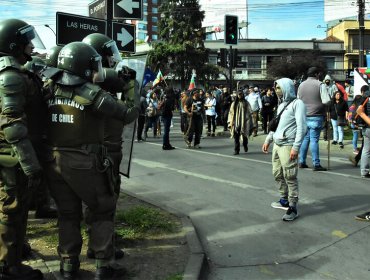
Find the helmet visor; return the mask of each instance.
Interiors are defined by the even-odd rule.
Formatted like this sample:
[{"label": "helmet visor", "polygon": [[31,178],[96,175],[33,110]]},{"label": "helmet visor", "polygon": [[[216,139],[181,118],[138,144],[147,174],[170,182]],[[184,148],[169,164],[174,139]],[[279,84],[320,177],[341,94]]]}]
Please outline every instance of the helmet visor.
[{"label": "helmet visor", "polygon": [[93,78],[93,82],[96,83],[103,82],[105,79],[105,72],[102,66],[102,59],[100,55],[98,55],[92,57],[92,62]]},{"label": "helmet visor", "polygon": [[113,40],[111,40],[104,44],[104,49],[107,55],[111,56],[113,59],[113,61],[117,63],[121,61],[122,59],[119,52],[118,48],[115,41]]},{"label": "helmet visor", "polygon": [[40,49],[46,49],[34,27],[30,25],[26,25],[28,26],[23,27],[18,30],[17,34],[20,39],[20,41],[26,45],[27,44],[31,41],[35,48]]}]

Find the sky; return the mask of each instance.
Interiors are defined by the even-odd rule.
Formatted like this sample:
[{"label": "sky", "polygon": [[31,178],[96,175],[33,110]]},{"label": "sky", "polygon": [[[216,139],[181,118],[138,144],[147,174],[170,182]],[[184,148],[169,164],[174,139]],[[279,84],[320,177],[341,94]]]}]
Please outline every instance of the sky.
[{"label": "sky", "polygon": [[[313,38],[320,39],[324,39],[327,22],[324,21],[324,0],[264,0],[200,0],[201,8],[207,8],[209,12],[206,16],[205,25],[223,25],[224,18],[224,14],[235,14],[239,16],[239,22],[246,20],[248,14],[248,30],[242,30],[241,34],[242,38],[257,39],[265,38],[273,40],[309,40]],[[36,29],[47,48],[52,47],[57,42],[54,33],[43,25],[47,24],[56,32],[56,12],[62,12],[85,16],[88,16],[88,5],[93,0],[0,0],[0,13],[2,19],[9,18],[19,18],[36,27]],[[329,4],[329,8],[335,8],[335,1],[343,2],[341,1],[352,2],[349,0],[325,0]],[[218,39],[222,38],[222,33]]]}]

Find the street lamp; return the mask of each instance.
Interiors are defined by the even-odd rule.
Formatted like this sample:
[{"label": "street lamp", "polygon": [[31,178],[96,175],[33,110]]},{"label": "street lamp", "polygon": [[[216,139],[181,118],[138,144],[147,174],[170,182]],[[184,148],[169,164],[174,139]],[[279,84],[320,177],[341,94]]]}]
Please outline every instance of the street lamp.
[{"label": "street lamp", "polygon": [[43,25],[48,28],[54,33],[54,34],[56,38],[56,34],[54,30],[47,24]]}]

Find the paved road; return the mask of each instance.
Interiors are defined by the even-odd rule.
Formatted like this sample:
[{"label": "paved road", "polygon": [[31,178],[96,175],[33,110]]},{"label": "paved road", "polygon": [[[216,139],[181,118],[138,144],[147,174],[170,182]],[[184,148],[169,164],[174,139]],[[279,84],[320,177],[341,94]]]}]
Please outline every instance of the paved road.
[{"label": "paved road", "polygon": [[[134,157],[129,180],[124,179],[124,187],[131,192],[173,209],[190,217],[194,224],[208,258],[210,280],[267,279],[370,279],[369,241],[370,223],[355,221],[354,216],[370,208],[369,181],[359,178],[359,169],[352,167],[347,158],[352,151],[349,140],[344,150],[334,147],[331,151],[331,170],[327,172],[314,172],[310,169],[299,170],[300,192],[299,217],[296,221],[288,223],[280,220],[285,211],[271,208],[270,203],[278,199],[278,194],[275,188],[271,171],[271,154],[265,155],[260,150],[265,136],[258,136],[249,142],[249,153],[233,156],[233,141],[226,136],[206,137],[201,141],[202,150],[186,149],[175,119],[175,126],[171,132],[171,143],[178,148],[172,151],[162,151],[161,139],[148,138],[148,142],[134,144]],[[321,147],[322,166],[327,166],[326,141]]]}]

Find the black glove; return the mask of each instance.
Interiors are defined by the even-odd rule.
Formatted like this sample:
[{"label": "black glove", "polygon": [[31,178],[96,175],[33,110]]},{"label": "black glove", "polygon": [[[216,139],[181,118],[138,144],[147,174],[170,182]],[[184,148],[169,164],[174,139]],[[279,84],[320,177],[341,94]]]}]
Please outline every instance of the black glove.
[{"label": "black glove", "polygon": [[133,80],[136,79],[136,71],[126,66],[122,66],[122,69],[118,71],[118,76],[124,80],[125,81]]},{"label": "black glove", "polygon": [[40,171],[38,172],[37,172],[28,176],[28,187],[33,189],[36,188],[41,185],[41,184],[43,180],[43,173],[44,172]]}]

